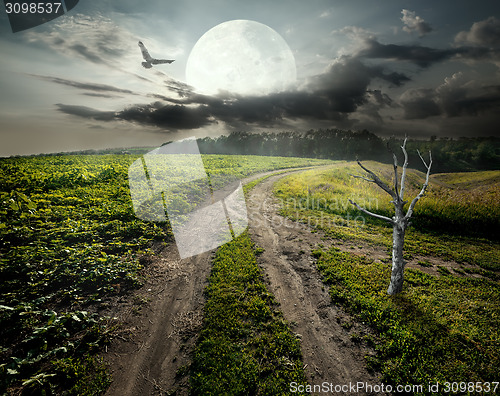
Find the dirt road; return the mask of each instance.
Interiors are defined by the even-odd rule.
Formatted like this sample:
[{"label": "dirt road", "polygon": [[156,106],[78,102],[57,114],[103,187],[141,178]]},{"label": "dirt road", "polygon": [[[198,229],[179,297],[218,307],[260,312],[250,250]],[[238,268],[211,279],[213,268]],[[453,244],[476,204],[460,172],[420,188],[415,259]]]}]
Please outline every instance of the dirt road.
[{"label": "dirt road", "polygon": [[190,362],[190,353],[201,325],[204,300],[203,292],[210,271],[211,253],[206,253],[184,260],[180,259],[174,244],[159,249],[149,265],[146,284],[136,292],[128,304],[123,301],[117,317],[123,324],[105,356],[105,360],[111,365],[113,381],[107,393],[109,395],[165,395],[177,389],[177,394],[187,394],[187,373],[182,371]]},{"label": "dirt road", "polygon": [[[146,284],[131,297],[113,302],[105,313],[117,317],[122,324],[117,335],[104,356],[112,370],[113,381],[106,395],[145,395],[188,394],[188,379],[186,367],[190,362],[190,354],[201,326],[204,299],[203,292],[211,267],[212,253],[208,252],[188,259],[180,259],[174,244],[166,246],[157,246],[155,257],[147,264]],[[374,384],[378,382],[375,377],[366,370],[363,356],[374,352],[351,340],[351,333],[363,334],[369,331],[363,325],[355,322],[338,308],[332,305],[326,288],[321,281],[310,254],[319,243],[324,243],[318,233],[312,233],[305,226],[287,221],[277,214],[277,204],[272,195],[272,185],[284,174],[272,176],[252,189],[247,200],[250,234],[255,243],[266,250],[259,258],[259,263],[267,278],[269,288],[280,303],[285,317],[292,325],[293,331],[300,334],[304,361],[310,384],[321,384],[324,380],[338,385],[360,381]],[[250,177],[243,182],[248,182],[264,174]]]},{"label": "dirt road", "polygon": [[279,203],[272,195],[273,184],[284,175],[277,175],[269,178],[252,189],[247,200],[248,215],[250,220],[249,231],[252,240],[264,250],[257,261],[266,274],[269,288],[281,305],[285,318],[294,325],[292,330],[301,335],[301,347],[308,377],[310,384],[320,384],[325,381],[335,384],[346,384],[359,381],[374,384],[378,383],[377,378],[367,371],[363,356],[374,352],[352,340],[350,335],[368,333],[370,329],[356,322],[339,308],[331,304],[331,300],[326,287],[322,282],[311,256],[311,251],[319,245],[329,245],[322,237],[321,233],[313,233],[304,225],[284,218],[278,214]]}]

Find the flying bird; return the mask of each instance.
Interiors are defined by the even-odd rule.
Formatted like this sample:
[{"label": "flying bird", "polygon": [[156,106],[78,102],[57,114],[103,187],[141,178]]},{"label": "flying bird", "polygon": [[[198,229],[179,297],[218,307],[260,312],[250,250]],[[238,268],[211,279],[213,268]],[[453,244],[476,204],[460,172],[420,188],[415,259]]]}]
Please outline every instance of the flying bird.
[{"label": "flying bird", "polygon": [[142,55],[145,61],[141,63],[143,67],[148,69],[153,67],[151,66],[154,65],[167,63],[171,63],[175,61],[173,60],[157,59],[151,57],[148,51],[144,45],[140,40],[138,44],[141,49]]}]

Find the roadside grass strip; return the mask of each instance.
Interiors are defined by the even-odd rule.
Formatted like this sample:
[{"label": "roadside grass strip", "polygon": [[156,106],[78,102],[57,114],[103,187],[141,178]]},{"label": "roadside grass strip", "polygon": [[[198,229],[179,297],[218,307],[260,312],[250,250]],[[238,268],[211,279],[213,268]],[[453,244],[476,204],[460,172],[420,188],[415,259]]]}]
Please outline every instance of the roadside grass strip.
[{"label": "roadside grass strip", "polygon": [[289,395],[290,383],[306,384],[299,341],[286,322],[273,295],[269,293],[262,280],[262,274],[256,262],[255,248],[246,231],[237,238],[219,248],[213,261],[213,267],[206,290],[207,300],[204,310],[204,322],[194,354],[191,376],[192,393],[200,395]]},{"label": "roadside grass strip", "polygon": [[334,303],[339,304],[373,328],[378,335],[366,340],[375,345],[377,357],[367,359],[368,365],[382,373],[382,381],[389,384],[423,384],[427,390],[427,384],[439,382],[443,387],[445,383],[481,383],[485,391],[487,382],[493,391],[493,381],[499,381],[500,353],[500,286],[495,282],[485,279],[465,278],[447,274],[437,277],[423,273],[419,270],[407,269],[404,290],[399,296],[389,296],[386,292],[390,277],[390,266],[349,252],[342,252],[335,247],[327,251],[318,250],[313,252],[324,281],[330,286],[330,294]]}]

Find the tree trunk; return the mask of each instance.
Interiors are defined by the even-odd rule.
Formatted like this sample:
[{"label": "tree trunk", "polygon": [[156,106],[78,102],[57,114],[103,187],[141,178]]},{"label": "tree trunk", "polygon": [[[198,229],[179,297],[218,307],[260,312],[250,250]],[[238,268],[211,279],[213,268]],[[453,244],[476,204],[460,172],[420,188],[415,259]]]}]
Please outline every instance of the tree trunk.
[{"label": "tree trunk", "polygon": [[393,226],[392,274],[390,284],[387,293],[393,295],[401,292],[403,287],[405,262],[403,258],[403,253],[405,232],[416,204],[424,194],[429,183],[429,179],[432,162],[432,156],[429,150],[429,162],[428,166],[417,149],[418,154],[427,170],[426,179],[419,194],[412,200],[405,216],[404,211],[404,205],[408,202],[404,198],[406,172],[408,164],[408,156],[405,148],[407,140],[406,136],[401,148],[404,154],[405,160],[401,177],[400,190],[398,191],[397,157],[393,152],[394,166],[394,189],[392,189],[378,177],[375,173],[363,166],[359,160],[357,160],[358,165],[367,173],[369,177],[358,176],[354,175],[352,176],[375,184],[390,195],[395,208],[395,216],[391,218],[375,213],[369,211],[361,207],[356,203],[349,199],[349,200],[357,209],[370,216],[390,222]]},{"label": "tree trunk", "polygon": [[396,294],[401,292],[403,287],[405,262],[403,258],[403,252],[405,232],[406,226],[405,222],[398,218],[393,227],[393,239],[392,262],[392,268],[391,279],[389,287],[387,293],[390,295]]}]

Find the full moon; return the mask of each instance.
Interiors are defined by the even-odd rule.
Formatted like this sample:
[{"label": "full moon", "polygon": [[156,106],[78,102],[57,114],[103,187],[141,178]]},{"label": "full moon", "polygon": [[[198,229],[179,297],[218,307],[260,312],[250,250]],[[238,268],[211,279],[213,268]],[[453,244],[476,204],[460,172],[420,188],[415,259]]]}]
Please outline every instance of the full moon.
[{"label": "full moon", "polygon": [[264,95],[285,90],[291,86],[296,80],[296,68],[293,54],[285,40],[275,31],[266,25],[251,20],[232,20],[220,24],[207,31],[196,43],[189,56],[186,68],[186,81],[198,91],[207,94],[215,94],[220,91],[226,91],[237,94],[248,95]]}]

